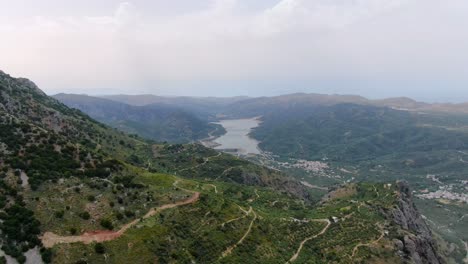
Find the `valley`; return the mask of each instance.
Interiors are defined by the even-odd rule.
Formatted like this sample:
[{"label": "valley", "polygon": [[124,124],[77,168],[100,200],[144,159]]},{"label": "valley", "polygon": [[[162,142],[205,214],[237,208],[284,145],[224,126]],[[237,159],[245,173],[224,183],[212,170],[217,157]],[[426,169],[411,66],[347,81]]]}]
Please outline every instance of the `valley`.
[{"label": "valley", "polygon": [[378,264],[468,264],[468,55],[465,51],[468,40],[468,1],[380,0],[308,0],[91,1],[23,0],[5,2],[0,11],[0,222],[0,264]]},{"label": "valley", "polygon": [[363,181],[373,182],[407,180],[415,191],[415,195],[420,209],[435,232],[451,243],[446,255],[455,256],[455,261],[460,261],[466,252],[464,247],[466,219],[450,218],[450,222],[442,221],[440,216],[444,215],[442,208],[450,206],[455,214],[464,214],[466,203],[466,150],[468,118],[463,112],[442,111],[436,106],[412,103],[405,99],[369,101],[362,97],[311,95],[299,94],[272,98],[250,98],[235,100],[229,104],[222,106],[218,105],[210,111],[203,110],[212,114],[210,121],[220,125],[225,131],[214,128],[208,139],[201,142],[206,146],[240,156],[258,164],[293,176],[307,188],[315,192],[314,196],[318,197],[334,186]]},{"label": "valley", "polygon": [[[259,146],[262,150],[261,155],[249,155],[244,157],[256,163],[294,176],[309,188],[320,192],[341,184],[365,181],[371,182],[404,179],[408,181],[414,189],[420,209],[435,232],[450,242],[446,254],[454,257],[451,261],[462,261],[466,252],[465,248],[467,219],[458,216],[466,214],[467,170],[465,153],[468,133],[465,129],[467,122],[465,114],[453,114],[437,112],[414,112],[406,110],[379,108],[372,106],[347,105],[325,106],[295,104],[296,109],[289,107],[288,110],[280,111],[281,105],[265,109],[251,110],[252,114],[262,114],[260,126],[254,128],[250,135],[259,141]],[[297,113],[315,111],[306,119],[298,117]],[[418,149],[417,140],[422,140],[425,149]],[[448,209],[454,216],[442,220]],[[375,136],[370,132],[379,121]],[[240,146],[233,145],[232,150]]]},{"label": "valley", "polygon": [[[3,252],[22,263],[29,261],[27,251],[38,250],[44,263],[239,263],[246,259],[261,263],[356,263],[382,261],[386,263],[403,263],[405,259],[419,259],[428,263],[442,263],[438,247],[422,216],[415,207],[413,193],[401,175],[376,180],[392,163],[366,167],[360,162],[336,159],[333,154],[316,159],[312,156],[291,154],[282,144],[283,137],[288,135],[290,140],[302,140],[298,130],[282,134],[272,130],[284,151],[261,151],[270,140],[259,140],[259,133],[272,124],[269,114],[223,119],[206,133],[225,150],[239,149],[235,156],[196,143],[160,142],[143,138],[137,134],[129,134],[98,122],[79,110],[70,108],[45,94],[29,80],[13,78],[2,73],[0,77],[0,137],[1,141],[0,172],[1,239]],[[444,177],[422,178],[433,184],[446,181]],[[461,253],[451,241],[445,253]],[[318,138],[325,142],[336,133],[330,130]],[[207,117],[202,123],[207,124],[218,121]],[[458,217],[461,229],[465,218]],[[279,119],[291,117],[273,114]],[[408,180],[414,189],[414,177]],[[305,151],[308,145],[301,141]],[[364,155],[375,154],[368,151]]]}]

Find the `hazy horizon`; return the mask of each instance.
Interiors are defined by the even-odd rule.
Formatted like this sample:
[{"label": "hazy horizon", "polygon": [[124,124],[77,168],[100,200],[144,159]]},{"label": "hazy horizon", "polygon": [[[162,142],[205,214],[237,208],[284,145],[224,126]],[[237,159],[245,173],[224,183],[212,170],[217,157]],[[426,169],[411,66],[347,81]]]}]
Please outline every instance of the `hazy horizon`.
[{"label": "hazy horizon", "polygon": [[29,78],[48,94],[66,93],[107,94],[151,94],[167,96],[214,96],[219,97],[244,96],[272,96],[301,92],[310,93],[359,95],[372,99],[395,97],[407,97],[424,102],[468,102],[468,55],[464,50],[468,41],[468,2],[461,0],[365,0],[353,1],[331,0],[263,0],[255,1],[239,0],[161,1],[137,0],[125,2],[110,0],[96,2],[90,0],[67,2],[56,0],[34,1],[23,0],[13,1],[0,0],[4,7],[0,12],[0,32],[4,37],[0,43],[0,69],[13,76]]},{"label": "hazy horizon", "polygon": [[57,96],[61,94],[70,95],[74,95],[87,96],[108,99],[113,96],[151,96],[171,98],[172,97],[206,98],[229,98],[244,97],[252,99],[256,98],[267,97],[274,97],[291,95],[296,94],[316,94],[320,95],[341,96],[357,96],[362,97],[369,100],[375,100],[392,99],[405,98],[413,100],[417,102],[427,103],[432,104],[451,104],[468,103],[468,101],[460,101],[456,102],[446,101],[435,101],[419,100],[411,97],[405,96],[383,97],[369,97],[357,94],[329,94],[325,93],[303,92],[299,92],[285,93],[273,95],[266,95],[252,96],[244,95],[222,96],[212,96],[208,95],[204,96],[198,95],[173,95],[167,94],[137,93],[131,94],[133,93],[99,94],[75,93],[72,92],[68,93],[64,93],[60,93],[48,94],[50,96]]}]

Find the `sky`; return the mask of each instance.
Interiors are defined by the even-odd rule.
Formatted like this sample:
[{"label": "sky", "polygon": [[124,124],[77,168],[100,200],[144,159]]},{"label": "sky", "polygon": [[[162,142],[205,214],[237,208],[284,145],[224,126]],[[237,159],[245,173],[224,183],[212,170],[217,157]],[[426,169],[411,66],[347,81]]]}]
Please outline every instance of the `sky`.
[{"label": "sky", "polygon": [[186,95],[195,96],[268,96],[298,92],[337,94],[357,94],[372,98],[406,96],[429,102],[459,102],[468,100],[468,1],[464,0],[198,0],[135,0],[131,1],[95,0],[66,1],[62,0],[0,0],[0,70],[17,77],[28,77],[47,93],[126,94]]}]

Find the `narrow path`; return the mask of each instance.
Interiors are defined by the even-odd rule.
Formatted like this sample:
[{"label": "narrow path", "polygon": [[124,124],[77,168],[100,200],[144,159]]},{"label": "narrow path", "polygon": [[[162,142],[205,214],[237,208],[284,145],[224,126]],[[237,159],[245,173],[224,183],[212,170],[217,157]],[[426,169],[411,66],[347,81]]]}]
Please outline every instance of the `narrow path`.
[{"label": "narrow path", "polygon": [[259,196],[257,189],[255,189],[254,192],[258,200],[259,197],[260,199],[260,194]]},{"label": "narrow path", "polygon": [[207,163],[213,158],[219,157],[222,153],[220,152],[218,152],[218,154],[214,156],[208,157],[205,159],[204,158],[204,162],[194,166],[179,170],[177,171],[180,172],[193,169],[197,168],[206,164]]},{"label": "narrow path", "polygon": [[235,244],[229,247],[223,252],[221,257],[220,258],[220,259],[225,257],[231,254],[234,249],[241,244],[242,244],[245,239],[249,234],[250,233],[254,223],[256,221],[257,217],[257,215],[251,206],[248,212],[246,210],[247,214],[253,213],[254,217],[250,223],[248,228],[247,230],[240,240]]},{"label": "narrow path", "polygon": [[220,177],[224,175],[229,171],[234,168],[236,167],[230,167],[226,169],[221,173],[221,174],[214,179],[215,181],[219,179]]},{"label": "narrow path", "polygon": [[249,203],[251,203],[255,201],[260,198],[260,194],[259,196],[257,189],[254,190],[255,197],[248,200]]},{"label": "narrow path", "polygon": [[231,219],[221,224],[222,227],[226,226],[224,225],[241,219],[242,219],[246,217],[251,213],[252,209],[251,206],[249,210],[250,211],[245,211],[244,209],[239,206],[239,208],[244,214],[245,215],[232,219]]},{"label": "narrow path", "polygon": [[[93,242],[101,242],[113,240],[119,237],[125,233],[129,229],[139,223],[142,219],[146,219],[155,215],[160,212],[164,210],[181,206],[196,203],[199,199],[200,193],[184,189],[183,190],[193,193],[193,195],[185,200],[174,203],[167,204],[151,209],[141,218],[136,219],[122,226],[120,230],[116,231],[95,231],[87,232],[81,235],[75,236],[62,236],[55,234],[51,232],[46,232],[41,238],[43,244],[45,248],[50,248],[57,244],[65,243],[65,244],[81,242],[85,244],[89,244]],[[174,184],[174,186],[177,185],[178,179]]]},{"label": "narrow path", "polygon": [[213,184],[206,184],[206,185],[213,187],[216,194],[218,193],[217,186]]},{"label": "narrow path", "polygon": [[382,229],[380,237],[377,239],[368,243],[360,243],[354,247],[351,257],[353,259],[355,255],[358,251],[360,247],[369,247],[373,245],[373,244],[377,244],[384,236],[385,234],[383,230]]},{"label": "narrow path", "polygon": [[378,198],[379,196],[380,198],[380,195],[376,187],[375,186],[374,184],[373,186],[374,192],[376,192]]},{"label": "narrow path", "polygon": [[318,222],[322,222],[327,223],[327,224],[323,230],[319,233],[313,236],[307,238],[301,242],[299,247],[296,252],[290,259],[290,260],[285,263],[291,263],[295,261],[298,257],[305,243],[322,235],[327,231],[331,224],[330,220],[326,219],[314,219],[310,221]]}]

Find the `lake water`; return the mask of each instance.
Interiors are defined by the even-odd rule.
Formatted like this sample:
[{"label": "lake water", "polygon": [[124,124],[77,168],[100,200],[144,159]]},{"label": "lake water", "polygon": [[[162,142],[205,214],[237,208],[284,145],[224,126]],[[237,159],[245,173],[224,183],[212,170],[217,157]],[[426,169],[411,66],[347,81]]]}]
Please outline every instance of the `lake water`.
[{"label": "lake water", "polygon": [[237,153],[245,155],[248,154],[262,154],[258,147],[259,142],[252,138],[247,135],[252,131],[252,129],[260,125],[260,121],[256,118],[252,118],[250,119],[221,120],[218,124],[222,125],[226,129],[227,133],[224,135],[214,140],[215,143],[220,144],[214,148],[219,150],[226,149],[237,149]]}]

